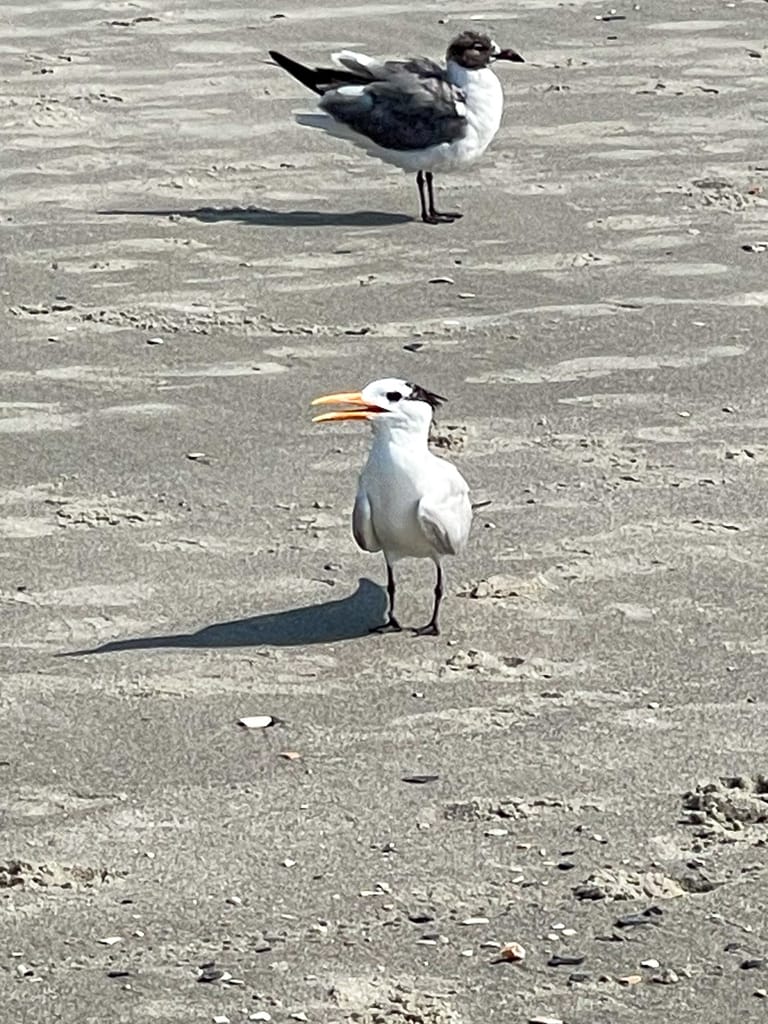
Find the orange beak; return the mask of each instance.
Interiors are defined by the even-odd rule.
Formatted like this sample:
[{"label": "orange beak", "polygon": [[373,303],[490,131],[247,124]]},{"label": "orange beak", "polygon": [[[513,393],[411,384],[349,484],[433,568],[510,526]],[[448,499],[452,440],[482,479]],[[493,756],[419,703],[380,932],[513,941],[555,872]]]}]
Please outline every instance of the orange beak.
[{"label": "orange beak", "polygon": [[369,420],[373,415],[386,411],[379,407],[366,402],[360,392],[344,392],[319,397],[310,402],[314,406],[319,405],[344,404],[353,407],[321,414],[313,417],[313,422],[322,422],[344,420]]}]

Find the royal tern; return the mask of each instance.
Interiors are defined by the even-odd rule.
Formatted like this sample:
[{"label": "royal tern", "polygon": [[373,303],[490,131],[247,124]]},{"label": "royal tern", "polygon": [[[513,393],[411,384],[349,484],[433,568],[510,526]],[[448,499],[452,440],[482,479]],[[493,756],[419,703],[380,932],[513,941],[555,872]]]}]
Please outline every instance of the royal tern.
[{"label": "royal tern", "polygon": [[500,48],[488,35],[466,30],[453,40],[447,50],[445,66],[423,57],[396,61],[381,61],[347,49],[332,54],[336,69],[307,67],[273,50],[269,54],[277,64],[321,97],[315,113],[295,115],[298,124],[322,129],[330,135],[351,141],[371,155],[416,175],[422,222],[433,224],[458,218],[460,213],[440,213],[434,206],[433,173],[462,169],[482,155],[500,128],[503,105],[502,87],[491,66],[496,61],[524,62],[515,50]]},{"label": "royal tern", "polygon": [[366,462],[360,474],[352,521],[353,535],[360,548],[370,552],[382,551],[387,562],[388,622],[371,631],[401,631],[401,626],[395,616],[395,585],[393,565],[405,557],[430,558],[436,566],[433,613],[428,625],[413,631],[417,635],[439,635],[438,616],[443,593],[442,558],[462,552],[466,544],[472,519],[468,484],[452,464],[432,454],[428,447],[428,436],[433,413],[445,400],[421,387],[395,378],[373,381],[359,392],[337,393],[316,398],[311,405],[341,404],[347,408],[314,416],[314,422],[365,420],[373,427],[373,442]]}]

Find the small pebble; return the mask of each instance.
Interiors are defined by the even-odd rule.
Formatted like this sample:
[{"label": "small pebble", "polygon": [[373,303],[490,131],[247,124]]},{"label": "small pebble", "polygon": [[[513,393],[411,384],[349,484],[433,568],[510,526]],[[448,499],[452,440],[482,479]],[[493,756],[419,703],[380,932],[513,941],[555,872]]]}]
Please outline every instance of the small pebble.
[{"label": "small pebble", "polygon": [[660,962],[656,959],[650,958],[644,960],[640,962],[640,966],[644,968],[655,970],[660,969]]},{"label": "small pebble", "polygon": [[408,920],[412,922],[412,923],[421,924],[429,923],[435,919],[433,915],[425,911],[417,911],[408,915]]},{"label": "small pebble", "polygon": [[616,979],[618,983],[624,986],[632,986],[641,983],[642,979],[642,975],[628,975],[626,976],[621,976]]},{"label": "small pebble", "polygon": [[661,974],[653,976],[651,980],[657,984],[669,985],[678,983],[680,979],[677,973],[671,969],[665,969]]},{"label": "small pebble", "polygon": [[490,923],[487,917],[478,916],[476,917],[470,917],[465,919],[461,921],[461,925],[466,926],[484,925]]},{"label": "small pebble", "polygon": [[216,967],[214,963],[204,965],[200,969],[197,978],[198,982],[209,984],[224,979],[226,972]]},{"label": "small pebble", "polygon": [[98,943],[103,945],[110,946],[114,945],[122,941],[122,937],[118,936],[109,936],[98,940]]},{"label": "small pebble", "polygon": [[251,1021],[257,1021],[268,1022],[272,1020],[271,1016],[268,1012],[264,1011],[257,1011],[257,1012],[250,1014],[248,1018]]},{"label": "small pebble", "polygon": [[761,957],[757,957],[753,958],[748,958],[741,962],[740,966],[742,970],[759,969],[765,967],[767,962],[765,958]]},{"label": "small pebble", "polygon": [[214,1015],[212,1018],[213,1024],[230,1024],[230,1019],[225,1015]]},{"label": "small pebble", "polygon": [[578,953],[576,954],[555,954],[547,961],[547,965],[551,967],[568,966],[578,966],[583,963],[586,958],[585,954]]},{"label": "small pebble", "polygon": [[147,339],[147,345],[161,345],[164,343],[162,337],[152,337]]}]

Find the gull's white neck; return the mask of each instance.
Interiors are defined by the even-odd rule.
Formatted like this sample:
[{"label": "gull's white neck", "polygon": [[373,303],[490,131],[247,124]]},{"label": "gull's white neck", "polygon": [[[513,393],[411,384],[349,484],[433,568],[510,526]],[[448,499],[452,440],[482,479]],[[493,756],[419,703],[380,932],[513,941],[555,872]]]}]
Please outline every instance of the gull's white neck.
[{"label": "gull's white neck", "polygon": [[485,90],[492,90],[500,85],[499,81],[491,67],[476,69],[468,69],[453,61],[448,61],[446,65],[447,77],[451,84],[465,91],[475,92]]},{"label": "gull's white neck", "polygon": [[465,107],[468,131],[465,143],[471,151],[471,158],[481,155],[499,130],[503,107],[503,93],[501,84],[491,67],[471,70],[449,60],[447,64],[447,77],[452,84],[461,90],[465,98]]}]

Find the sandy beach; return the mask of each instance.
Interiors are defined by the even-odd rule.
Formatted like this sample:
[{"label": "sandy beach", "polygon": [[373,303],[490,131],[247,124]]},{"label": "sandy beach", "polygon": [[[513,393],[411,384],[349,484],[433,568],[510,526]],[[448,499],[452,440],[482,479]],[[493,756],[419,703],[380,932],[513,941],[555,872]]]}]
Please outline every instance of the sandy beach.
[{"label": "sandy beach", "polygon": [[[0,999],[6,1024],[309,1022],[313,1024],[625,1024],[750,1024],[768,1013],[768,807],[767,598],[768,6],[763,0],[601,2],[530,0],[489,6],[413,3],[8,0],[0,14]],[[422,225],[412,179],[291,121],[312,97],[266,58],[272,48],[314,65],[342,46],[382,55],[442,55],[452,35],[469,25],[522,52],[527,64],[498,67],[506,102],[503,127],[485,158],[467,174],[439,178],[440,197],[465,215],[454,225]],[[357,550],[349,527],[356,480],[370,438],[364,424],[311,424],[311,398],[398,375],[448,397],[433,442],[469,481],[478,509],[467,554],[449,562],[441,637],[368,636],[385,611],[383,559]],[[402,620],[426,621],[434,578],[427,562],[400,569]],[[526,948],[523,962],[504,962],[499,950],[514,942]],[[239,718],[273,715],[273,727],[243,730]]]}]

